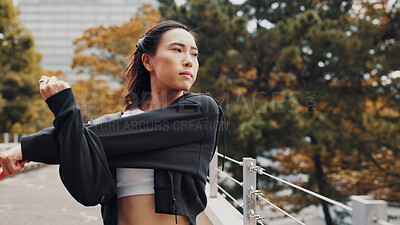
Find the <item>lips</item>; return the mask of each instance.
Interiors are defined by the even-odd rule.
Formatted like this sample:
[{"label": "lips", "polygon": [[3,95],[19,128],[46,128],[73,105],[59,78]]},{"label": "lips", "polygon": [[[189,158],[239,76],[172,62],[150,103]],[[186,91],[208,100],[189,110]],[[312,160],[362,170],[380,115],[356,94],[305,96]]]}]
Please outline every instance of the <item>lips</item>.
[{"label": "lips", "polygon": [[179,75],[184,75],[188,76],[193,77],[192,73],[188,71],[184,71],[186,72],[179,73]]}]

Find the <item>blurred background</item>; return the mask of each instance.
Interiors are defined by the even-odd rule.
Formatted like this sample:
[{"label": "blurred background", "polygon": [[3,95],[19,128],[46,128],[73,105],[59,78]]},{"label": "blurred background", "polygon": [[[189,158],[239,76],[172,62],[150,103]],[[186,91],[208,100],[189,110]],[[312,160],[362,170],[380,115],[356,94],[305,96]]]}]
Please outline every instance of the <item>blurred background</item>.
[{"label": "blurred background", "polygon": [[[173,19],[182,21],[197,33],[200,67],[196,81],[190,92],[209,93],[220,102],[225,112],[227,128],[227,155],[233,158],[252,157],[270,173],[325,196],[346,203],[351,195],[368,195],[388,202],[388,221],[400,225],[400,1],[394,0],[157,0],[0,0],[0,142],[17,142],[21,135],[29,135],[52,125],[53,116],[40,96],[38,81],[41,75],[56,76],[70,83],[82,112],[85,121],[98,116],[124,110],[125,83],[122,72],[128,61],[129,54],[134,51],[137,40],[150,28],[162,20]],[[268,199],[287,211],[296,215],[306,211],[318,218],[325,224],[351,224],[351,217],[349,213],[273,180],[261,178],[256,182]],[[12,190],[7,182],[17,186],[17,175],[0,182],[0,219],[8,212],[6,195]],[[220,184],[237,198],[241,198],[242,190],[227,180]],[[262,214],[268,215],[272,222],[284,215],[272,212],[270,208],[260,205]],[[241,177],[241,168],[228,162],[226,166],[230,174]],[[223,143],[220,134],[219,147]]]}]

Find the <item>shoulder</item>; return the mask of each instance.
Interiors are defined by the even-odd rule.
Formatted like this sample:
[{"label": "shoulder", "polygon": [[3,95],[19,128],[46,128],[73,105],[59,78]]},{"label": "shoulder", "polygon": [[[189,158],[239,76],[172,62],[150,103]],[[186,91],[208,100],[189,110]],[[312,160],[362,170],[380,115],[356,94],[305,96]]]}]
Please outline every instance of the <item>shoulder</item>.
[{"label": "shoulder", "polygon": [[121,112],[117,112],[117,113],[108,114],[95,118],[94,118],[89,121],[88,120],[88,124],[97,124],[109,121],[115,119],[120,118],[122,114]]},{"label": "shoulder", "polygon": [[208,93],[186,93],[184,97],[184,99],[188,101],[197,103],[198,104],[202,107],[205,112],[218,113],[219,111],[220,106],[219,102]]}]

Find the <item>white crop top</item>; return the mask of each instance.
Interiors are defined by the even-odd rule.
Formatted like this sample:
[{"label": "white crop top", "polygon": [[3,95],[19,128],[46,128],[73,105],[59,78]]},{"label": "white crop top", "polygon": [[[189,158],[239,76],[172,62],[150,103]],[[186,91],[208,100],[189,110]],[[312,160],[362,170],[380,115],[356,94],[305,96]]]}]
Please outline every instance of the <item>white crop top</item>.
[{"label": "white crop top", "polygon": [[[127,196],[145,194],[154,194],[154,169],[147,169],[125,168],[116,168],[117,182],[117,196],[118,198]],[[124,117],[129,116],[145,112],[138,108],[136,109],[127,111],[121,116]]]}]

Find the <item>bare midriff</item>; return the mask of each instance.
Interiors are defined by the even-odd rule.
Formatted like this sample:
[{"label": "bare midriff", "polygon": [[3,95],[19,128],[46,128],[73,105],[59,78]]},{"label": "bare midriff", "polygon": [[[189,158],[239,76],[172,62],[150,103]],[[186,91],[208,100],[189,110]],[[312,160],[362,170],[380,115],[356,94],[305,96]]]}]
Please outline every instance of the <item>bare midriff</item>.
[{"label": "bare midriff", "polygon": [[[118,199],[118,225],[175,225],[176,223],[175,219],[175,215],[155,213],[155,205],[154,194],[146,194],[142,195],[137,195],[122,197]],[[181,215],[177,215],[177,220],[179,225],[191,225],[187,217]]]}]

